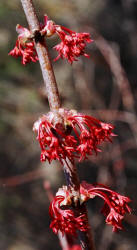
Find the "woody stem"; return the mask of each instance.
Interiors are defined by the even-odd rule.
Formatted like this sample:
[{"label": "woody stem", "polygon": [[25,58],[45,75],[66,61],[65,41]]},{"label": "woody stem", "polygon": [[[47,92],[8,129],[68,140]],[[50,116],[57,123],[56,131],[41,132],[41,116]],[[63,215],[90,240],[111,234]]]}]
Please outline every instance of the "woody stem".
[{"label": "woody stem", "polygon": [[84,215],[86,219],[87,223],[87,228],[86,232],[78,231],[78,234],[82,250],[95,250],[95,248],[91,231],[91,229],[88,223],[88,218],[87,211],[85,203],[81,205],[79,202],[79,193],[80,183],[76,167],[74,163],[73,163],[68,159],[64,160],[63,161],[63,167],[67,185],[68,187],[69,188],[74,191],[75,195],[74,200],[75,206],[73,207],[75,215],[78,217],[79,216]]},{"label": "woody stem", "polygon": [[[38,19],[33,5],[32,0],[21,0],[22,5],[29,25],[30,30],[34,37],[34,40],[35,46],[38,56],[43,77],[49,102],[50,110],[56,112],[57,116],[59,112],[57,112],[61,105],[60,104],[59,94],[55,77],[48,52],[47,46],[43,36],[41,36],[40,31],[40,27]],[[80,184],[77,171],[74,165],[67,159],[63,162],[64,164],[64,172],[68,188],[73,188],[76,194],[76,199],[79,199],[79,190]],[[86,232],[78,232],[81,245],[82,249],[90,250],[94,250],[95,249],[93,243],[90,231],[88,228]],[[85,205],[80,206],[80,204],[75,207],[75,212],[77,216],[79,216],[84,214],[86,217],[88,222],[88,220],[87,213]],[[59,116],[58,117],[58,122],[62,122]]]},{"label": "woody stem", "polygon": [[56,81],[49,55],[46,43],[44,39],[45,38],[41,36],[40,31],[40,27],[38,19],[33,5],[32,0],[21,0],[22,5],[28,22],[31,33],[34,35],[34,40],[35,46],[38,56],[42,73],[44,81],[45,87],[46,85],[46,90],[49,102],[50,108],[53,111],[57,111],[60,107],[60,102],[58,90]]}]

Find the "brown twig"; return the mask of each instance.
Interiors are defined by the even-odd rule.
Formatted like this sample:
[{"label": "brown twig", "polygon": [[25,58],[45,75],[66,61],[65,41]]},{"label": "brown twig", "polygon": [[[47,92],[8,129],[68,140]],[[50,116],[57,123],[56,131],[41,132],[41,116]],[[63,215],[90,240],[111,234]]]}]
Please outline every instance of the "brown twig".
[{"label": "brown twig", "polygon": [[78,177],[77,170],[74,164],[73,164],[67,159],[68,160],[64,160],[64,171],[66,179],[67,185],[70,189],[75,191],[76,195],[74,198],[74,203],[78,205],[74,207],[74,211],[76,215],[76,216],[85,215],[87,222],[87,224],[88,228],[86,232],[83,232],[79,231],[79,238],[82,249],[87,249],[95,250],[95,248],[91,232],[91,229],[88,223],[88,219],[87,210],[85,204],[81,205],[80,205],[78,200],[79,198],[79,192],[80,182]]},{"label": "brown twig", "polygon": [[7,187],[13,187],[24,184],[25,183],[36,180],[41,178],[45,179],[45,171],[41,169],[37,169],[37,170],[32,171],[24,174],[13,176],[12,177],[0,178],[0,186]]},{"label": "brown twig", "polygon": [[[50,108],[50,110],[56,112],[57,116],[57,122],[61,124],[62,122],[57,112],[60,107],[60,102],[57,85],[56,82],[52,66],[50,60],[47,47],[43,37],[41,36],[40,31],[39,22],[35,12],[32,0],[21,0],[22,5],[32,34],[34,38],[34,41],[39,60],[45,85],[46,85],[46,89],[48,97]],[[75,167],[72,163],[67,160],[65,161],[64,162],[64,171],[68,187],[73,189],[75,191],[77,200],[79,197],[79,187],[80,185],[78,175]],[[95,250],[94,246],[90,231],[89,229],[85,232],[78,232],[81,245],[82,249],[91,250]],[[87,217],[87,213],[85,205],[80,206],[82,205],[78,204],[80,205],[74,208],[74,209],[78,217],[79,216],[83,214]]]},{"label": "brown twig", "polygon": [[95,41],[96,45],[104,57],[110,68],[116,80],[116,82],[120,90],[124,107],[128,111],[135,112],[134,103],[133,95],[131,89],[130,84],[127,78],[126,73],[123,68],[118,57],[116,53],[112,48],[110,44],[99,34],[92,28],[92,33],[93,33],[95,37]]},{"label": "brown twig", "polygon": [[39,60],[44,81],[46,88],[48,98],[50,107],[51,110],[55,111],[59,109],[60,107],[60,102],[58,90],[56,81],[52,66],[50,60],[46,43],[40,33],[40,28],[38,19],[35,12],[33,4],[31,0],[21,0],[22,5],[31,31],[34,37],[34,39],[35,45]]}]

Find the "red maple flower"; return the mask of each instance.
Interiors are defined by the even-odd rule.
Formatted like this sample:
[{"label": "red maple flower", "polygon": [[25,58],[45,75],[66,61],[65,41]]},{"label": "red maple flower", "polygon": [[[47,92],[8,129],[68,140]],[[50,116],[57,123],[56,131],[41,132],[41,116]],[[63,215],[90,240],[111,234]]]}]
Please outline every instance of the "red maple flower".
[{"label": "red maple flower", "polygon": [[[45,15],[44,18],[44,23],[40,25],[40,29],[39,31],[42,37],[43,36],[50,37],[56,33],[60,38],[61,39],[61,43],[55,46],[54,48],[59,54],[55,60],[53,61],[57,61],[59,58],[66,59],[72,64],[73,61],[77,61],[77,58],[82,55],[86,56],[84,57],[89,57],[89,56],[85,51],[86,43],[88,43],[92,42],[91,38],[89,33],[77,33],[65,27],[58,25],[57,25],[51,20],[49,20],[47,15]],[[16,30],[19,35],[15,45],[14,49],[10,51],[9,55],[13,56],[14,57],[22,57],[22,62],[25,66],[26,63],[32,62],[30,61],[36,62],[38,59],[37,53],[34,46],[33,38],[30,31],[20,25],[17,25]]]},{"label": "red maple flower", "polygon": [[61,39],[61,43],[60,43],[53,48],[59,53],[57,57],[53,60],[56,61],[60,58],[65,59],[67,59],[72,65],[73,61],[77,61],[77,58],[82,55],[86,56],[84,57],[88,57],[90,56],[86,53],[85,52],[86,43],[89,43],[93,41],[92,39],[91,41],[90,34],[88,33],[78,33],[67,28],[63,26],[57,25],[52,21],[48,19],[47,15],[45,15],[44,18],[44,23],[45,24],[41,25],[41,34],[45,34],[46,36],[50,36],[56,33],[59,37]]},{"label": "red maple flower", "polygon": [[54,113],[50,112],[46,115],[43,115],[34,125],[33,129],[37,132],[38,136],[39,143],[41,148],[41,161],[45,161],[47,160],[50,162],[57,159],[62,163],[62,159],[70,158],[68,159],[73,162],[74,158],[79,158],[79,162],[88,157],[88,155],[92,155],[93,151],[96,153],[101,150],[97,147],[105,140],[111,141],[111,136],[115,136],[112,132],[114,125],[104,123],[90,116],[85,115],[78,113],[74,110],[68,111],[63,109],[59,109],[59,114],[62,118],[64,122],[65,132],[55,126],[53,122],[54,118]]},{"label": "red maple flower", "polygon": [[[51,224],[50,225],[50,229],[51,227],[53,231],[56,235],[57,234],[59,230],[64,236],[65,233],[71,235],[76,236],[77,232],[77,230],[84,231],[86,231],[88,227],[87,225],[87,221],[85,217],[85,215],[82,215],[77,217],[75,216],[73,211],[70,209],[61,208],[64,204],[63,202],[65,201],[66,206],[67,205],[65,199],[67,198],[61,195],[57,195],[51,203],[49,209],[49,213],[52,220]],[[69,204],[70,206],[70,201]]]},{"label": "red maple flower", "polygon": [[17,25],[16,30],[19,35],[15,45],[14,49],[13,49],[9,52],[9,56],[10,55],[17,58],[18,57],[22,57],[22,64],[24,65],[31,62],[36,62],[38,59],[37,53],[34,46],[34,43],[31,38],[31,34],[29,30],[25,28],[20,25]]},{"label": "red maple flower", "polygon": [[[76,145],[76,141],[74,137],[70,135],[68,135],[54,126],[50,121],[49,123],[47,116],[43,116],[43,117],[39,119],[39,121],[34,124],[34,130],[37,131],[38,135],[37,140],[38,138],[41,149],[41,160],[42,162],[47,160],[50,162],[49,163],[53,160],[59,160],[63,165],[62,160],[62,159],[66,159],[66,157],[73,161],[73,153],[75,150]],[[38,124],[38,129],[37,127]]]},{"label": "red maple flower", "polygon": [[85,115],[79,113],[71,116],[68,116],[68,121],[72,127],[74,132],[76,136],[78,141],[78,145],[76,149],[77,155],[78,153],[80,157],[80,161],[88,157],[86,156],[88,155],[92,155],[93,151],[97,152],[96,153],[101,151],[98,147],[102,142],[107,140],[110,141],[111,141],[111,136],[114,136],[114,133],[112,133],[114,127],[113,125],[104,123],[91,116]]},{"label": "red maple flower", "polygon": [[72,65],[73,61],[77,61],[77,58],[82,55],[86,56],[84,57],[88,57],[90,56],[86,53],[85,52],[86,43],[89,43],[93,41],[92,39],[91,41],[90,34],[88,33],[77,33],[65,27],[57,25],[55,25],[56,31],[56,32],[59,36],[61,40],[61,43],[55,46],[54,48],[59,54],[54,61],[56,61],[60,58],[63,59],[67,59]]},{"label": "red maple flower", "polygon": [[104,185],[100,184],[93,184],[95,185],[89,184],[84,181],[84,182],[81,183],[80,190],[81,198],[81,202],[87,201],[88,199],[93,198],[96,196],[98,196],[104,200],[105,201],[104,206],[102,209],[102,213],[106,216],[106,223],[112,225],[113,227],[113,231],[115,231],[115,232],[119,229],[123,229],[122,222],[123,219],[125,214],[131,212],[131,209],[128,204],[129,203],[132,201],[127,197],[123,196],[113,191]]}]

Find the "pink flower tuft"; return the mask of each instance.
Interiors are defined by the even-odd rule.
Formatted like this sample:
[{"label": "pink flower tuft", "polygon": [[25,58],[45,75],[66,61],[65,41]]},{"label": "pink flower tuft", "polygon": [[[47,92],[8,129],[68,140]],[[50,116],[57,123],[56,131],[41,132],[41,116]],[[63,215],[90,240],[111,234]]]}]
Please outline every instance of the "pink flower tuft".
[{"label": "pink flower tuft", "polygon": [[22,57],[22,64],[24,65],[31,62],[36,62],[38,60],[37,53],[34,46],[34,42],[28,40],[31,40],[31,35],[29,30],[25,28],[20,25],[17,25],[16,29],[19,34],[14,49],[13,49],[9,52],[9,56],[10,55],[17,58],[18,57]]},{"label": "pink flower tuft", "polygon": [[106,223],[112,225],[113,227],[113,231],[115,231],[115,232],[119,229],[123,230],[122,221],[123,219],[125,214],[131,212],[131,209],[128,204],[129,203],[132,201],[127,197],[123,196],[113,191],[107,187],[101,184],[93,184],[95,185],[89,184],[84,181],[80,186],[81,202],[83,202],[91,198],[95,198],[93,197],[98,196],[101,198],[105,201],[103,209],[102,208],[102,212],[106,218]]},{"label": "pink flower tuft", "polygon": [[67,59],[72,65],[73,61],[77,61],[77,58],[82,55],[86,56],[84,57],[89,57],[89,55],[85,53],[86,42],[87,43],[89,43],[93,41],[92,39],[91,41],[90,34],[88,33],[77,33],[69,29],[62,26],[56,25],[55,24],[56,30],[56,32],[59,36],[61,40],[61,43],[55,46],[54,48],[59,54],[56,59],[53,60],[56,61],[60,58],[63,59]]}]

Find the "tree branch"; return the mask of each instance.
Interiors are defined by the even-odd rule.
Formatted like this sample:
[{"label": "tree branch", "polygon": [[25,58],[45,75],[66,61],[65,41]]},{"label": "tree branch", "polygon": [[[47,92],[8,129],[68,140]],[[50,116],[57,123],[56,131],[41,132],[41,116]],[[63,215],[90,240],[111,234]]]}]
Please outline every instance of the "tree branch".
[{"label": "tree branch", "polygon": [[40,28],[38,19],[35,12],[33,4],[31,0],[21,0],[22,5],[28,22],[30,30],[34,36],[34,40],[36,49],[38,56],[41,68],[45,86],[46,86],[46,89],[49,102],[50,108],[52,111],[57,111],[60,107],[60,103],[58,90],[56,81],[55,77],[50,60],[50,58],[48,52],[48,51],[44,37],[41,36],[40,32]]},{"label": "tree branch", "polygon": [[[39,60],[46,89],[50,107],[50,110],[56,112],[58,121],[61,125],[62,121],[57,112],[60,107],[60,103],[58,90],[53,70],[50,60],[46,43],[40,33],[40,28],[38,19],[35,13],[34,7],[32,1],[33,0],[21,0],[22,5],[32,34],[34,37],[34,41]],[[76,194],[74,198],[75,199],[79,200],[79,190],[80,184],[77,171],[75,165],[74,165],[67,159],[68,160],[64,160],[64,171],[66,179],[67,185],[69,188],[73,188]],[[87,232],[78,232],[81,245],[82,249],[91,250],[95,250],[89,226]],[[78,200],[78,205],[73,208],[75,212],[76,215],[79,216],[84,214],[88,220],[87,212],[85,204],[81,206]]]}]

